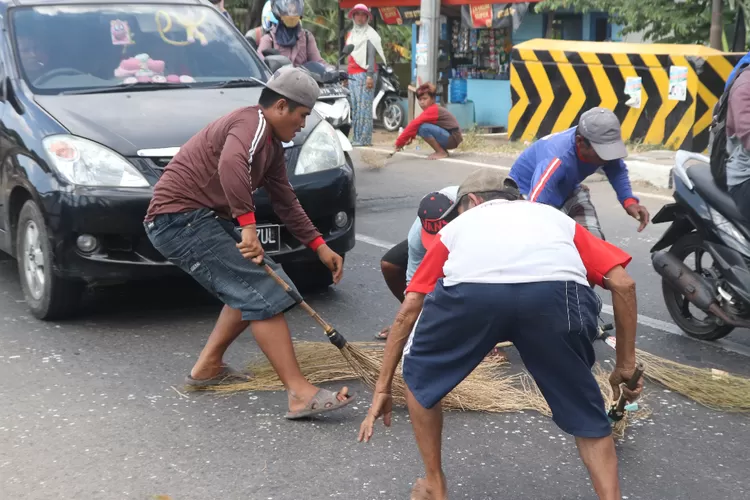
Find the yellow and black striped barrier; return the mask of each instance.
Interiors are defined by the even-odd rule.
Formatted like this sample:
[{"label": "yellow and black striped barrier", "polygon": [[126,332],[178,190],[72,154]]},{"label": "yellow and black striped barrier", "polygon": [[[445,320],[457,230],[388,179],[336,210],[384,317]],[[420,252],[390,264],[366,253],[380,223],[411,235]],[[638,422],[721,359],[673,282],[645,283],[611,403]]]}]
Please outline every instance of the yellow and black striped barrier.
[{"label": "yellow and black striped barrier", "polygon": [[[574,126],[583,112],[598,105],[612,110],[621,121],[623,139],[693,151],[704,151],[707,146],[711,112],[722,91],[727,77],[742,54],[727,54],[701,46],[652,44],[630,44],[618,42],[586,42],[534,39],[515,46],[512,54],[511,83],[512,106],[509,116],[509,137],[513,140],[533,140]],[[685,100],[669,99],[671,65],[688,68]],[[640,106],[631,106],[625,103],[631,98],[625,87],[629,77],[640,77],[642,89]]]}]

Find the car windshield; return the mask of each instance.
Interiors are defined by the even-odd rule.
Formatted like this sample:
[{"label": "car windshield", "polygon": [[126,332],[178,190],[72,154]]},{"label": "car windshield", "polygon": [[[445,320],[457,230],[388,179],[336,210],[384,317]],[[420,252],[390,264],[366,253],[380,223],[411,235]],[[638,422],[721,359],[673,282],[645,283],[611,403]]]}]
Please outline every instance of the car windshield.
[{"label": "car windshield", "polygon": [[23,77],[36,93],[51,94],[73,91],[116,91],[120,88],[155,88],[215,86],[228,81],[245,80],[250,86],[256,83],[251,79],[267,80],[266,72],[244,43],[239,32],[213,7],[201,5],[147,4],[121,5],[89,5],[76,6],[46,6],[13,9],[12,18],[13,41]]}]

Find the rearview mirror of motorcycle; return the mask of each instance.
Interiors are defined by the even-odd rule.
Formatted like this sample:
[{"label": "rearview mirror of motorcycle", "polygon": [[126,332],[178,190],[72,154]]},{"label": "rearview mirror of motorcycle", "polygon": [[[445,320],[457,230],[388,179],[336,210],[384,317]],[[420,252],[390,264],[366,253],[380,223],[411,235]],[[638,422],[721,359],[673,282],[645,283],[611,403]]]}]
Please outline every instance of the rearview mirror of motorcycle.
[{"label": "rearview mirror of motorcycle", "polygon": [[354,48],[354,45],[352,44],[347,44],[343,49],[342,53],[345,55],[349,55],[353,52]]}]

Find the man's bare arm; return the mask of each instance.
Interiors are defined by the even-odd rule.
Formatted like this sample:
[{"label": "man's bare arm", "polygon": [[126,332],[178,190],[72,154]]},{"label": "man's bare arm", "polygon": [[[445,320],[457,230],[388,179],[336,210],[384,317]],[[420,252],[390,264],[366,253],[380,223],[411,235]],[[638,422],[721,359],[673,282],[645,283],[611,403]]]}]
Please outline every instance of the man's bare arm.
[{"label": "man's bare arm", "polygon": [[396,369],[401,359],[404,346],[422,309],[425,295],[417,292],[408,292],[397,314],[386,341],[383,362],[375,390],[377,392],[390,392]]},{"label": "man's bare arm", "polygon": [[605,275],[604,284],[611,293],[615,320],[616,334],[616,366],[631,371],[635,366],[635,344],[637,324],[637,309],[636,286],[634,281],[622,266],[616,266]]}]

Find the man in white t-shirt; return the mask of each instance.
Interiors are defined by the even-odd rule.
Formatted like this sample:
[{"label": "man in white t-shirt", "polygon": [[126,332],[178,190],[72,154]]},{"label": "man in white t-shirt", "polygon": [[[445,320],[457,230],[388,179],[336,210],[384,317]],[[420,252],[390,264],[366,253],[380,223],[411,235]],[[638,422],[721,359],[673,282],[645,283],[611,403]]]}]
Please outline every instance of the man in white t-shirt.
[{"label": "man in white t-shirt", "polygon": [[591,370],[595,360],[593,344],[598,335],[598,316],[602,304],[592,287],[598,285],[611,291],[617,332],[616,362],[610,380],[616,400],[623,390],[628,401],[636,400],[643,388],[642,379],[634,392],[619,386],[634,376],[637,315],[635,284],[624,268],[632,259],[626,252],[594,236],[574,220],[550,205],[521,200],[517,185],[494,170],[486,169],[471,173],[458,189],[457,201],[442,219],[451,221],[438,232],[406,290],[405,298],[388,337],[380,375],[375,388],[372,405],[360,429],[359,440],[370,441],[375,421],[382,415],[386,426],[391,425],[393,377],[401,359],[409,414],[427,475],[415,483],[412,498],[447,500],[447,485],[441,462],[442,418],[441,400],[472,372],[497,342],[512,341],[551,409],[553,421],[563,431],[573,436],[600,500],[621,499],[615,448],[602,394]]}]

